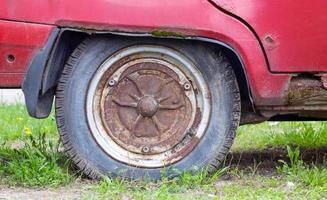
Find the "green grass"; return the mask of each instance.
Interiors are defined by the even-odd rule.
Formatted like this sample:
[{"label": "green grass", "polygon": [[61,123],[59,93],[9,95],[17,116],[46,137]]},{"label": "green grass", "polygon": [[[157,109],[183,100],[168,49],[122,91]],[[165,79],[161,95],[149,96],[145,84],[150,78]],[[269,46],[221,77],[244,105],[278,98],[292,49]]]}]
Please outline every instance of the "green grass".
[{"label": "green grass", "polygon": [[[99,182],[95,182],[89,192],[85,195],[83,199],[122,199],[126,198],[139,199],[260,199],[327,199],[327,176],[326,163],[318,165],[302,162],[299,149],[325,147],[327,143],[327,122],[311,122],[307,123],[297,122],[288,122],[278,123],[266,122],[261,124],[242,126],[239,130],[232,148],[233,152],[281,148],[287,148],[290,162],[280,161],[280,166],[271,172],[260,171],[260,163],[254,163],[244,168],[237,166],[226,166],[217,171],[213,177],[203,172],[193,175],[185,173],[180,177],[172,180],[164,178],[160,181],[154,182],[146,180],[132,181],[109,177]],[[38,120],[29,117],[24,106],[18,105],[0,105],[0,183],[26,187],[58,187],[73,183],[80,175],[72,170],[72,163],[60,149],[62,148],[58,142],[58,136],[53,112],[48,119]]]},{"label": "green grass", "polygon": [[237,172],[243,174],[238,177],[232,174],[234,176],[226,180],[222,178],[207,182],[203,180],[201,175],[192,176],[191,181],[189,181],[189,174],[184,174],[179,178],[172,180],[164,180],[157,182],[135,181],[130,181],[118,179],[114,179],[106,178],[97,185],[94,186],[91,191],[84,196],[84,199],[156,199],[160,200],[171,199],[291,199],[320,199],[327,198],[327,183],[319,183],[319,185],[309,185],[304,182],[298,181],[297,183],[287,176],[280,175],[276,175],[272,177],[267,177],[245,172]]},{"label": "green grass", "polygon": [[29,117],[27,112],[25,106],[20,104],[12,104],[10,105],[0,104],[0,128],[1,126],[0,135],[0,141],[9,141],[11,142],[18,139],[22,137],[26,134],[26,130],[31,132],[32,134],[45,133],[52,136],[57,137],[57,131],[55,123],[55,118],[53,114],[49,117],[45,119],[36,119]]},{"label": "green grass", "polygon": [[40,120],[29,117],[25,108],[23,105],[15,104],[17,105],[0,105],[0,125],[1,129],[0,136],[0,174],[1,182],[6,184],[33,187],[54,187],[66,185],[74,180],[74,174],[70,172],[71,161],[65,156],[63,152],[59,151],[60,146],[53,113],[52,115],[46,119],[42,119]]},{"label": "green grass", "polygon": [[277,173],[272,176],[264,176],[257,174],[257,170],[252,169],[248,170],[240,170],[234,166],[230,168],[226,167],[219,170],[212,176],[208,176],[208,174],[201,172],[195,175],[184,173],[179,177],[172,180],[164,179],[157,182],[151,182],[143,180],[139,181],[131,181],[120,179],[114,179],[106,178],[92,188],[92,190],[84,196],[84,199],[151,199],[165,200],[166,199],[261,199],[327,199],[327,170],[324,166],[306,165],[300,158],[300,153],[299,148],[293,149],[287,145],[289,159],[291,161],[289,164],[281,160],[282,166],[277,168]]},{"label": "green grass", "polygon": [[234,151],[238,151],[255,150],[253,149],[261,150],[267,148],[275,148],[284,147],[288,145],[293,146],[297,146],[305,148],[316,148],[325,147],[327,144],[327,122],[267,122],[255,125],[251,125],[241,126],[238,131],[232,150]]},{"label": "green grass", "polygon": [[[327,198],[326,190],[327,188],[326,186],[322,187],[308,187],[300,183],[293,183],[288,181],[288,180],[281,177],[278,178],[274,177],[270,178],[258,176],[252,177],[243,177],[247,180],[243,180],[235,184],[226,186],[223,189],[222,195],[219,197],[226,199],[323,199]],[[294,184],[294,186],[290,186],[289,187],[290,183]]]},{"label": "green grass", "polygon": [[72,163],[63,153],[59,151],[60,144],[49,141],[45,138],[46,134],[43,133],[36,136],[30,135],[24,137],[24,146],[19,149],[12,149],[5,145],[0,148],[0,176],[3,177],[3,182],[10,185],[14,186],[16,185],[32,187],[41,187],[48,186],[54,187],[66,185],[74,180],[74,175],[70,170]]},{"label": "green grass", "polygon": [[301,182],[306,185],[311,186],[327,186],[327,169],[324,167],[318,167],[314,165],[310,166],[306,165],[300,158],[300,152],[299,147],[292,149],[291,147],[287,146],[288,155],[290,160],[290,164],[289,164],[284,161],[279,161],[283,163],[283,165],[282,166],[277,168],[278,172],[279,172],[285,175],[291,180],[297,182]]},{"label": "green grass", "polygon": [[164,178],[160,181],[156,182],[146,181],[148,180],[136,181],[130,181],[118,178],[114,179],[106,178],[99,183],[98,185],[94,186],[92,192],[88,193],[85,197],[85,199],[108,199],[109,197],[112,199],[121,199],[125,197],[129,198],[140,199],[188,199],[201,198],[205,199],[208,197],[208,193],[211,188],[216,182],[216,181],[225,170],[224,168],[219,170],[212,176],[208,176],[208,174],[204,172],[201,172],[195,175],[191,175],[190,173],[183,173],[180,178],[170,179]]}]

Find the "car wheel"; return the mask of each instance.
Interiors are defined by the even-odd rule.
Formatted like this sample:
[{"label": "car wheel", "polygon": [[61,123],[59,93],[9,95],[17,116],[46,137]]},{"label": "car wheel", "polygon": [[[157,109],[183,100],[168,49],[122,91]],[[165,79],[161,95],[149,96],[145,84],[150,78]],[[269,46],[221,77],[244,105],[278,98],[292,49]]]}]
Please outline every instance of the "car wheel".
[{"label": "car wheel", "polygon": [[222,162],[232,143],[240,119],[240,97],[237,82],[231,65],[221,51],[215,47],[194,41],[173,40],[146,38],[102,37],[90,37],[81,43],[69,58],[64,68],[57,87],[56,98],[56,114],[58,129],[65,148],[79,168],[92,178],[99,178],[105,175],[121,176],[133,179],[148,176],[152,179],[161,179],[161,172],[165,169],[167,176],[174,176],[184,171],[191,171],[195,169],[204,169],[212,172]]}]

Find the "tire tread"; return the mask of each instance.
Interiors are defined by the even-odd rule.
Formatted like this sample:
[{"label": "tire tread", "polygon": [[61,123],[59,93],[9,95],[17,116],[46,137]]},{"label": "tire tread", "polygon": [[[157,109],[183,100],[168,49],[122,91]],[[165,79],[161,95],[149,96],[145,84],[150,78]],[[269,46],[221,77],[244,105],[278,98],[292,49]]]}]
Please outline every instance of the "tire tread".
[{"label": "tire tread", "polygon": [[56,102],[55,106],[56,110],[56,116],[57,126],[61,139],[63,145],[65,150],[77,167],[86,175],[91,178],[95,179],[99,179],[103,176],[92,164],[87,162],[80,153],[75,150],[79,148],[74,148],[74,144],[68,130],[67,130],[65,122],[64,113],[64,103],[65,89],[70,79],[73,70],[77,63],[79,59],[83,54],[88,43],[92,42],[92,38],[87,38],[81,43],[79,45],[73,52],[68,59],[61,74],[61,76],[58,82],[56,93]]}]

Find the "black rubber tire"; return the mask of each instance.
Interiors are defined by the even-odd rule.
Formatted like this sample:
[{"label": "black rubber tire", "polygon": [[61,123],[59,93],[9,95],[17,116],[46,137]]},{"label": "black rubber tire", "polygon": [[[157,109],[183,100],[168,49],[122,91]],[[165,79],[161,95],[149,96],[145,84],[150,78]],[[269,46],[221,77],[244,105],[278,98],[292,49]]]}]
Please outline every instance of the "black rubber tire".
[{"label": "black rubber tire", "polygon": [[121,163],[113,159],[109,156],[100,148],[90,132],[87,121],[85,111],[86,94],[89,82],[96,70],[108,56],[121,49],[132,45],[145,44],[151,44],[160,45],[177,50],[193,61],[207,81],[208,86],[211,91],[212,104],[211,111],[211,118],[206,132],[196,147],[186,157],[170,166],[166,166],[165,170],[168,176],[174,176],[178,172],[194,169],[194,165],[199,169],[205,169],[212,173],[224,159],[232,144],[237,128],[239,124],[241,107],[240,102],[240,96],[236,78],[231,65],[221,51],[216,47],[200,42],[169,39],[139,38],[130,38],[115,36],[110,37],[90,37],[86,39],[77,47],[68,60],[64,68],[57,87],[56,96],[56,116],[58,129],[65,149],[76,164],[87,175],[92,178],[100,178],[105,175],[122,176],[126,178],[136,179],[146,175],[152,179],[160,179],[163,168],[139,168]]}]

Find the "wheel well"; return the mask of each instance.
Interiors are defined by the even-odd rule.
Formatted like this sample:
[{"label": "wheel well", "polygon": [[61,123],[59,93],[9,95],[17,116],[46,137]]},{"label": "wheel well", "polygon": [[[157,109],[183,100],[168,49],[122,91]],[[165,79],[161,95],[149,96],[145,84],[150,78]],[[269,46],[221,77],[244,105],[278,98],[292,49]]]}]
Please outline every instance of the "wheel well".
[{"label": "wheel well", "polygon": [[242,105],[241,111],[242,115],[247,112],[254,112],[254,107],[248,82],[248,80],[246,76],[245,70],[241,61],[237,54],[229,49],[225,47],[219,47],[224,49],[223,50],[223,51],[228,59],[231,63],[233,68],[233,70],[236,76],[240,92],[241,100],[241,107]]},{"label": "wheel well", "polygon": [[[82,31],[66,29],[67,30],[62,30],[54,46],[47,64],[44,71],[42,83],[42,94],[46,93],[50,90],[55,90],[57,83],[66,61],[70,55],[80,42],[90,34]],[[254,113],[254,109],[248,82],[246,75],[240,56],[234,50],[223,43],[214,40],[203,38],[196,37],[192,38],[184,38],[190,42],[195,41],[200,41],[206,45],[210,45],[216,48],[218,52],[221,49],[232,64],[233,69],[237,79],[238,84],[240,91],[242,106],[242,118],[244,118],[244,113]],[[128,34],[121,37],[153,37],[153,35],[143,34],[144,35],[136,34]],[[118,33],[104,33],[92,33],[92,35],[123,35]],[[162,37],[156,37],[159,39],[166,39],[168,38]],[[182,39],[180,38],[171,38],[174,39]]]},{"label": "wheel well", "polygon": [[49,59],[46,66],[43,74],[42,87],[42,94],[46,93],[47,91],[55,89],[55,88],[60,77],[60,75],[67,60],[76,47],[82,42],[87,35],[86,33],[74,31],[70,31],[64,30],[65,31],[61,31],[53,48]]}]

